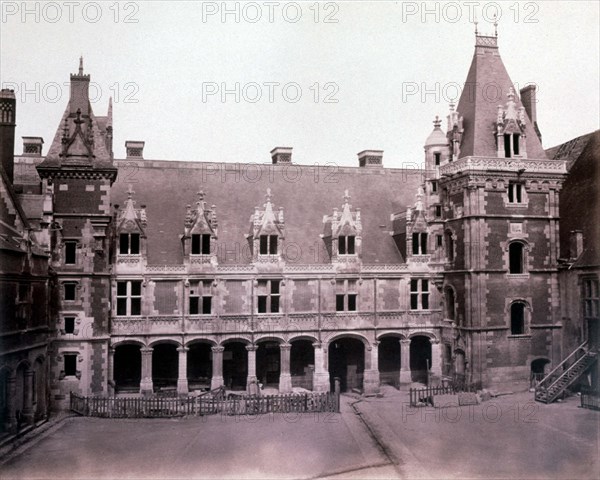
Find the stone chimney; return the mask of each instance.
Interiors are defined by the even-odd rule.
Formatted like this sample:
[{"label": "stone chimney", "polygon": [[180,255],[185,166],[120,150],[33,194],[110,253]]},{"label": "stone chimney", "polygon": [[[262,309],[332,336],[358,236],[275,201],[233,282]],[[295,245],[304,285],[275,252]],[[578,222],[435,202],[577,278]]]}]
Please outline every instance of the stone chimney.
[{"label": "stone chimney", "polygon": [[359,167],[382,167],[383,151],[381,150],[365,150],[358,153]]},{"label": "stone chimney", "polygon": [[574,230],[570,232],[570,255],[571,259],[576,259],[582,254],[583,250],[583,232],[580,230]]},{"label": "stone chimney", "polygon": [[272,160],[272,164],[292,164],[292,147],[276,147],[270,152]]},{"label": "stone chimney", "polygon": [[14,178],[14,154],[15,138],[16,116],[16,98],[13,90],[5,89],[0,90],[0,163],[12,185]]},{"label": "stone chimney", "polygon": [[125,141],[126,153],[126,158],[129,159],[135,160],[135,159],[139,160],[143,160],[143,151],[145,143],[144,141]]},{"label": "stone chimney", "polygon": [[23,143],[23,156],[33,156],[40,157],[42,154],[42,148],[44,141],[42,137],[26,137],[22,137]]},{"label": "stone chimney", "polygon": [[541,143],[541,133],[539,130],[537,123],[537,106],[536,89],[536,85],[532,84],[526,86],[520,90],[520,94],[521,102],[526,111],[529,118],[531,122],[535,132]]}]

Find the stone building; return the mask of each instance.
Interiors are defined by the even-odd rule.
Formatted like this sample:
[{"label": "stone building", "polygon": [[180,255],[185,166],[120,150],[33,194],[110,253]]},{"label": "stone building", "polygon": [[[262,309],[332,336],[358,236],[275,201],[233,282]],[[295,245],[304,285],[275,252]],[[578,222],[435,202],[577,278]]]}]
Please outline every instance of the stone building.
[{"label": "stone building", "polygon": [[[549,158],[542,147],[536,115],[535,88],[527,87],[517,94],[499,56],[497,35],[476,35],[474,57],[459,104],[450,106],[445,133],[438,117],[424,147],[424,170],[384,168],[382,150],[360,151],[356,167],[302,165],[292,160],[292,148],[274,147],[269,163],[178,162],[144,158],[144,141],[127,141],[125,159],[114,159],[111,106],[106,116],[95,116],[88,99],[89,76],[80,71],[71,77],[71,97],[45,158],[27,149],[16,160],[16,185],[29,196],[27,214],[39,243],[50,253],[49,266],[55,277],[51,318],[53,331],[50,382],[52,401],[63,406],[69,390],[83,394],[148,393],[169,389],[182,393],[221,386],[242,391],[255,382],[286,393],[298,387],[319,391],[331,389],[337,376],[343,390],[377,391],[383,382],[398,386],[419,382],[464,381],[484,386],[529,387],[531,373],[541,364],[558,365],[572,345],[564,337],[559,268],[559,193],[567,175],[566,160]],[[500,93],[491,101],[481,88],[493,82]],[[42,141],[28,136],[29,144]]]},{"label": "stone building", "polygon": [[23,208],[28,199],[17,193],[13,187],[14,173],[14,136],[16,120],[16,103],[14,91],[3,89],[0,93],[0,158],[2,169],[0,173],[0,435],[12,433],[45,417],[47,413],[49,396],[48,383],[48,340],[50,329],[48,312],[49,306],[48,292],[50,279],[47,254],[37,243],[32,232],[34,227],[28,220]]}]

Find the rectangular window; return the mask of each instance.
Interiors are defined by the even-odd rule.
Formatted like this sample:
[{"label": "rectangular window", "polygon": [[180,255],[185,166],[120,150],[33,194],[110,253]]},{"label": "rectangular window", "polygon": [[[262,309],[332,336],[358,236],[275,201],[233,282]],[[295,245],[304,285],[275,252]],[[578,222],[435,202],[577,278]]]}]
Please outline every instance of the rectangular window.
[{"label": "rectangular window", "polygon": [[66,242],[65,243],[65,264],[76,264],[76,252],[77,242],[72,241],[68,241]]},{"label": "rectangular window", "polygon": [[257,298],[257,309],[258,313],[279,313],[280,307],[280,280],[259,280],[257,290],[258,291]]},{"label": "rectangular window", "polygon": [[65,317],[64,320],[64,330],[66,334],[72,334],[74,333],[75,325],[75,317]]},{"label": "rectangular window", "polygon": [[122,281],[117,283],[117,315],[122,316],[130,315],[131,316],[137,316],[141,315],[141,281]]},{"label": "rectangular window", "polygon": [[22,303],[29,303],[30,301],[30,284],[26,283],[21,283],[18,287],[18,295],[17,302]]},{"label": "rectangular window", "polygon": [[338,253],[341,255],[355,255],[355,236],[338,236]]},{"label": "rectangular window", "polygon": [[140,253],[140,235],[136,233],[131,234],[123,233],[119,237],[119,253],[124,255],[129,254],[136,255]]},{"label": "rectangular window", "polygon": [[584,317],[587,319],[596,319],[600,318],[600,314],[599,312],[600,308],[599,285],[598,279],[585,279],[583,283],[583,297]]},{"label": "rectangular window", "polygon": [[505,158],[511,158],[511,135],[509,134],[504,134],[504,144]]},{"label": "rectangular window", "polygon": [[192,315],[197,315],[199,312],[199,297],[196,295],[192,295],[192,293],[190,293],[189,302],[189,314]]},{"label": "rectangular window", "polygon": [[278,235],[260,235],[260,246],[259,253],[262,255],[266,255],[268,254],[273,255],[277,255],[278,251]]},{"label": "rectangular window", "polygon": [[202,314],[211,314],[212,312],[212,297],[210,296],[203,296],[202,299]]},{"label": "rectangular window", "polygon": [[77,354],[65,354],[64,357],[64,370],[65,376],[75,376],[77,371],[76,372]]},{"label": "rectangular window", "polygon": [[440,218],[442,215],[442,209],[441,205],[436,205],[435,208],[435,216],[436,218]]},{"label": "rectangular window", "polygon": [[513,182],[509,182],[508,191],[508,199],[510,203],[523,203],[523,185],[519,183]]},{"label": "rectangular window", "polygon": [[347,311],[357,311],[357,305],[356,280],[343,280],[336,283],[336,311],[340,312]]},{"label": "rectangular window", "polygon": [[76,297],[76,288],[77,284],[74,282],[68,282],[63,284],[64,292],[64,300],[67,301],[75,301]]},{"label": "rectangular window", "polygon": [[442,247],[443,245],[443,236],[441,235],[436,235],[436,246],[438,247]]},{"label": "rectangular window", "polygon": [[426,279],[411,279],[410,288],[410,310],[429,310],[429,281]]},{"label": "rectangular window", "polygon": [[519,134],[514,134],[513,137],[513,151],[514,155],[519,155],[519,144],[520,138]]},{"label": "rectangular window", "polygon": [[437,181],[431,181],[431,189],[432,193],[436,193],[438,190],[438,185]]},{"label": "rectangular window", "polygon": [[189,294],[189,315],[206,314],[212,314],[212,280],[205,280],[203,281],[196,281],[191,284]]},{"label": "rectangular window", "polygon": [[196,255],[210,255],[210,242],[211,234],[192,234],[191,254]]},{"label": "rectangular window", "polygon": [[413,255],[423,255],[427,254],[427,233],[423,232],[419,232],[417,233],[413,233],[412,240],[413,238],[412,245],[412,249]]},{"label": "rectangular window", "polygon": [[441,162],[441,153],[439,152],[435,152],[434,155],[435,166],[439,166]]}]

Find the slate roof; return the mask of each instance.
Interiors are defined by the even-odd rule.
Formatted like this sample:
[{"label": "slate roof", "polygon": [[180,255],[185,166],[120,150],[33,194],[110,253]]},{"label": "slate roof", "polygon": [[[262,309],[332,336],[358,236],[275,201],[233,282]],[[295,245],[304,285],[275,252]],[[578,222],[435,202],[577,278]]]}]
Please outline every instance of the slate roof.
[{"label": "slate roof", "polygon": [[[461,144],[460,157],[471,156],[484,156],[497,157],[497,150],[495,138],[495,122],[497,118],[498,105],[506,106],[507,96],[513,84],[503,63],[498,50],[496,37],[483,36],[477,35],[474,55],[458,105],[457,110],[463,118],[464,134]],[[546,155],[536,134],[531,121],[525,112],[527,118],[526,131],[527,137],[526,144],[527,156],[531,159],[545,159]],[[523,105],[516,94],[515,101],[517,109]]]},{"label": "slate roof", "polygon": [[[562,147],[566,145],[563,151],[580,152],[576,157],[571,156],[572,165],[560,195],[560,237],[561,257],[569,258],[570,234],[571,230],[582,230],[584,241],[584,251],[577,261],[575,267],[600,266],[600,134],[600,130],[597,131],[577,138],[548,150],[556,153],[560,152]],[[576,145],[576,149],[572,149],[573,145]]]},{"label": "slate roof", "polygon": [[[133,163],[129,160],[115,160],[119,175],[111,190],[111,203],[123,206],[127,198],[128,184],[132,185],[137,208],[146,204],[147,224],[145,229],[148,239],[148,264],[176,264],[184,262],[180,236],[184,231],[186,205],[196,203],[198,191],[204,190],[207,206],[216,205],[218,225],[218,259],[221,264],[244,264],[252,261],[249,255],[226,255],[225,250],[243,249],[247,243],[245,236],[250,230],[250,218],[256,206],[263,207],[266,191],[270,187],[275,210],[283,206],[285,219],[285,244],[294,243],[301,255],[295,263],[303,264],[328,263],[330,258],[324,258],[324,243],[320,236],[324,231],[323,216],[332,214],[335,207],[341,212],[345,190],[349,191],[352,211],[360,207],[363,227],[362,239],[364,264],[398,263],[404,261],[389,233],[391,229],[390,214],[414,205],[417,187],[422,183],[422,171],[411,170],[359,167],[320,168],[317,175],[314,166],[293,165],[205,163],[145,160]],[[321,257],[315,254],[315,247],[319,248]]]}]

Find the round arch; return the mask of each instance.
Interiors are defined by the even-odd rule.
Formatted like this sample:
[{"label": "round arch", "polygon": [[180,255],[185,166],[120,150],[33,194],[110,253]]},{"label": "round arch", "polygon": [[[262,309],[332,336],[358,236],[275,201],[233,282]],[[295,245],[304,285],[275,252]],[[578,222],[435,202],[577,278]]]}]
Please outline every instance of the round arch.
[{"label": "round arch", "polygon": [[254,339],[254,344],[258,346],[259,343],[264,342],[276,342],[280,345],[282,345],[288,343],[283,338],[272,335],[265,335]]},{"label": "round arch", "polygon": [[145,349],[146,345],[142,340],[138,339],[123,339],[110,344],[110,347],[113,348],[113,349],[123,345],[136,345],[141,347]]},{"label": "round arch", "polygon": [[148,347],[152,348],[157,345],[162,344],[166,344],[177,345],[175,346],[180,347],[182,346],[180,341],[169,337],[162,337],[153,340],[149,342]]},{"label": "round arch", "polygon": [[185,344],[184,346],[187,347],[198,344],[207,344],[211,346],[211,347],[215,347],[219,345],[217,343],[215,340],[203,337],[199,337],[199,338],[188,339]]},{"label": "round arch", "polygon": [[417,336],[421,336],[428,337],[431,341],[435,343],[439,342],[439,340],[436,335],[435,333],[426,331],[414,331],[416,332],[412,332],[408,335],[408,339],[411,339]]},{"label": "round arch", "polygon": [[225,346],[232,343],[241,343],[247,346],[252,345],[252,343],[250,339],[246,337],[238,336],[234,337],[227,338],[221,341],[219,345],[221,346]]},{"label": "round arch", "polygon": [[370,348],[371,345],[368,339],[363,335],[358,333],[350,332],[339,332],[330,337],[324,342],[328,348],[330,344],[334,343],[334,342],[344,338],[349,338],[359,340],[363,343],[366,348]]},{"label": "round arch", "polygon": [[407,336],[403,333],[391,331],[389,332],[380,333],[376,338],[378,342],[386,338],[397,338],[401,340],[407,340]]},{"label": "round arch", "polygon": [[289,338],[287,343],[291,344],[292,342],[304,340],[306,341],[310,341],[314,343],[318,343],[318,339],[316,336],[305,334],[299,334],[301,335],[294,336]]}]

